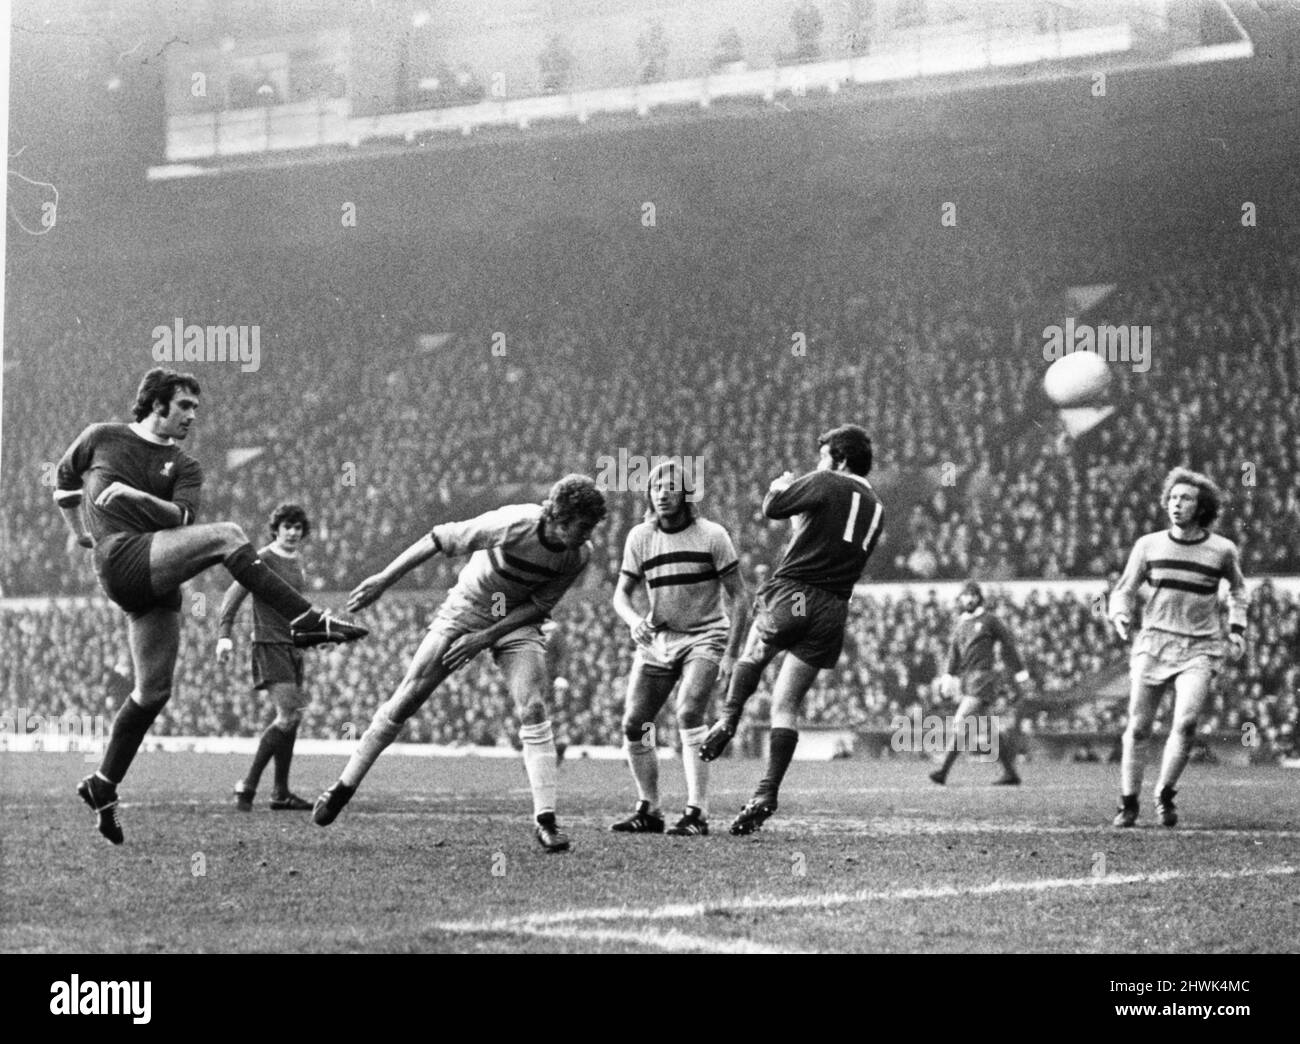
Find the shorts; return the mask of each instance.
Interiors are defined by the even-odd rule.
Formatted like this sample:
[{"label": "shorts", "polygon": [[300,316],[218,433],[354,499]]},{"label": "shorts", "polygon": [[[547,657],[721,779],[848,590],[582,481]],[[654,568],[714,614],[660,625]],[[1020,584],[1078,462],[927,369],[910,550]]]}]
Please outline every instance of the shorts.
[{"label": "shorts", "polygon": [[1208,681],[1221,671],[1225,656],[1224,642],[1221,638],[1210,636],[1191,636],[1153,629],[1144,629],[1139,633],[1131,651],[1130,664],[1133,677],[1145,685],[1162,686],[1181,673],[1204,673]]},{"label": "shorts", "polygon": [[[776,651],[787,651],[814,668],[825,669],[835,666],[842,651],[848,614],[849,600],[815,587],[782,578],[767,581],[759,590],[754,601],[755,617],[751,632],[751,645],[755,639],[761,643],[760,654],[768,658]],[[746,657],[751,658],[751,651],[746,649]]]},{"label": "shorts", "polygon": [[725,652],[729,632],[727,628],[714,628],[706,631],[694,632],[681,632],[663,629],[656,631],[649,645],[637,645],[633,664],[676,672],[681,670],[692,660],[706,660],[716,664],[720,662]]},{"label": "shorts", "polygon": [[101,587],[109,598],[132,616],[143,615],[155,609],[164,608],[179,612],[183,604],[180,586],[166,592],[156,592],[152,586],[149,562],[153,533],[117,533],[110,536],[95,546],[94,560]]},{"label": "shorts", "polygon": [[[481,613],[467,612],[462,605],[451,612],[445,604],[435,615],[428,630],[448,636],[452,641],[464,634],[485,629],[498,622],[499,618]],[[524,652],[533,652],[544,657],[547,645],[546,637],[539,622],[519,627],[500,638],[491,648],[494,659],[499,665],[502,657]]]},{"label": "shorts", "polygon": [[970,698],[978,701],[982,704],[987,704],[995,702],[1005,682],[1002,673],[996,670],[975,670],[962,678],[961,689],[962,698]]},{"label": "shorts", "polygon": [[302,689],[304,677],[304,657],[302,652],[294,646],[281,643],[268,643],[254,642],[252,648],[252,666],[254,689],[264,689],[273,684],[290,683]]}]

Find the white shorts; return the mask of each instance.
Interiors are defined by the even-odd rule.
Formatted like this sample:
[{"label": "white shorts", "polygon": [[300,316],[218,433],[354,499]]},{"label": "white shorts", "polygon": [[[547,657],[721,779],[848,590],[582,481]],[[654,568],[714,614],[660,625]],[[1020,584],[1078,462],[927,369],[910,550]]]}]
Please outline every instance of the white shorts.
[{"label": "white shorts", "polygon": [[1131,651],[1130,664],[1134,677],[1147,685],[1163,685],[1182,673],[1204,673],[1208,681],[1221,671],[1225,656],[1224,640],[1214,636],[1192,636],[1152,629],[1143,629],[1137,637]]},{"label": "white shorts", "polygon": [[725,652],[729,630],[724,627],[698,632],[679,632],[663,629],[656,631],[650,643],[637,645],[633,665],[651,666],[665,670],[679,670],[692,660],[703,659],[719,664]]}]

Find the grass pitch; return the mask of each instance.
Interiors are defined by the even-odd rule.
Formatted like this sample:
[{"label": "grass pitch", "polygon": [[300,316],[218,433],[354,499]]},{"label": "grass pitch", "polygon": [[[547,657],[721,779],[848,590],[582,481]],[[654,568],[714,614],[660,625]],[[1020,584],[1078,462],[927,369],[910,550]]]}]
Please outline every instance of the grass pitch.
[{"label": "grass pitch", "polygon": [[[856,760],[793,765],[778,814],[752,838],[730,837],[726,827],[762,773],[759,762],[726,760],[714,767],[711,837],[611,835],[607,826],[631,807],[634,791],[621,762],[567,761],[561,769],[560,818],[575,843],[568,855],[545,855],[531,837],[529,793],[519,760],[384,757],[334,826],[318,829],[307,814],[269,812],[269,772],[253,814],[237,813],[229,791],[249,760],[242,755],[142,753],[122,790],[126,845],[115,849],[100,838],[73,787],[89,768],[78,754],[0,754],[3,918],[0,943],[6,951],[768,952],[773,951],[1000,952],[1004,951],[1271,952],[1295,950],[1300,934],[1300,826],[1296,771],[1192,766],[1180,787],[1181,825],[1172,831],[1156,826],[1148,793],[1139,829],[1110,828],[1118,772],[1114,766],[1035,763],[1025,766],[1023,788],[992,788],[996,766],[959,762],[946,789],[929,783],[925,761]],[[294,788],[311,799],[337,775],[342,758],[298,757]],[[670,823],[681,805],[680,765],[664,761],[661,772]]]}]

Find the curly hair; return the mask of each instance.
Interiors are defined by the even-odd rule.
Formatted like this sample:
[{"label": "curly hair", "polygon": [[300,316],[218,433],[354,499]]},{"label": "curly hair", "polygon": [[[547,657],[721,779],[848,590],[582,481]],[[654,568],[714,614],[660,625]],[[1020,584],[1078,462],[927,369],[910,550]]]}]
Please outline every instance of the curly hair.
[{"label": "curly hair", "polygon": [[134,419],[138,422],[143,420],[152,413],[155,402],[162,403],[166,408],[163,413],[164,417],[170,412],[170,404],[178,388],[184,388],[196,395],[202,394],[199,384],[194,375],[155,366],[145,374],[138,388],[132,411]]},{"label": "curly hair", "polygon": [[286,502],[277,505],[271,514],[268,523],[272,537],[277,536],[279,527],[283,524],[299,523],[302,527],[302,536],[304,540],[309,536],[311,529],[310,521],[304,508],[296,503]]},{"label": "curly hair", "polygon": [[1175,467],[1166,475],[1161,496],[1161,509],[1166,509],[1173,487],[1178,484],[1186,484],[1194,486],[1198,492],[1198,502],[1194,522],[1199,526],[1208,529],[1219,516],[1225,497],[1223,490],[1205,474],[1183,467]]},{"label": "curly hair", "polygon": [[550,517],[557,521],[568,521],[574,519],[586,519],[594,523],[603,520],[607,514],[607,507],[604,495],[597,487],[594,479],[584,474],[569,474],[557,481],[552,487],[545,503]]},{"label": "curly hair", "polygon": [[859,426],[851,424],[845,424],[830,430],[819,436],[818,445],[828,445],[832,461],[836,463],[844,461],[852,473],[863,476],[870,474],[873,462],[873,449],[871,440],[867,432]]}]

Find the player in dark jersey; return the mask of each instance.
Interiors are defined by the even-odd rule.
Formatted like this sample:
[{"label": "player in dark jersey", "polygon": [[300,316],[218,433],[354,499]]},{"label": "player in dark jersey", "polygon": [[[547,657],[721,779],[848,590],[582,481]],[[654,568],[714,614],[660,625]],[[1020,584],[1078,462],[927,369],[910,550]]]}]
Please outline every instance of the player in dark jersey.
[{"label": "player in dark jersey", "polygon": [[[945,675],[939,681],[945,695],[961,694],[941,767],[928,776],[934,783],[943,785],[960,752],[962,737],[969,735],[966,725],[977,716],[986,714],[1000,693],[1004,680],[995,663],[995,649],[1000,648],[1004,664],[1013,674],[1011,686],[1017,701],[1023,696],[1023,685],[1029,681],[1029,676],[1009,630],[999,617],[987,610],[980,586],[973,581],[965,584],[958,599],[959,617],[953,629]],[[1015,767],[1015,745],[1013,735],[997,736],[997,756],[1003,772],[994,785],[1018,785],[1021,781]]]},{"label": "player in dark jersey", "polygon": [[[234,788],[237,810],[251,812],[257,787],[266,765],[274,759],[274,784],[269,806],[272,810],[310,811],[312,804],[289,790],[289,772],[302,711],[309,700],[303,686],[304,654],[294,646],[288,620],[255,598],[253,603],[252,666],[254,690],[266,692],[275,703],[275,718],[263,733],[247,775]],[[266,564],[297,591],[306,587],[299,549],[310,533],[310,520],[300,504],[281,503],[273,511],[268,524],[274,540],[258,552]],[[221,607],[216,656],[219,663],[226,662],[233,651],[233,630],[240,608],[250,592],[235,580],[225,593]]]},{"label": "player in dark jersey", "polygon": [[734,736],[747,700],[757,688],[764,669],[779,652],[787,653],[773,688],[768,768],[754,795],[730,826],[733,834],[751,834],[778,809],[778,790],[798,742],[797,724],[804,700],[819,671],[836,665],[842,650],[850,598],[882,533],[883,507],[867,479],[874,458],[871,439],[863,428],[845,424],[820,436],[817,469],[797,479],[789,471],[773,481],[763,502],[764,515],[773,519],[792,519],[793,537],[777,569],[757,592],[754,619],[742,657],[735,666],[721,718],[712,727],[701,748],[701,759],[715,760]]},{"label": "player in dark jersey", "polygon": [[[1175,694],[1173,712],[1156,788],[1157,817],[1165,828],[1177,825],[1176,786],[1188,760],[1201,713],[1215,677],[1222,671],[1225,654],[1236,660],[1244,656],[1248,601],[1236,544],[1210,530],[1221,509],[1222,491],[1208,476],[1180,467],[1167,474],[1161,497],[1171,527],[1141,536],[1134,545],[1124,572],[1109,599],[1108,615],[1120,638],[1127,641],[1139,590],[1146,583],[1153,589],[1143,609],[1142,627],[1131,648],[1129,717],[1122,740],[1120,804],[1112,823],[1119,829],[1136,826],[1146,751],[1156,713],[1165,692],[1172,685]],[[1229,594],[1228,635],[1225,644],[1220,617],[1219,587],[1226,580]]]},{"label": "player in dark jersey", "polygon": [[156,367],[143,376],[133,408],[134,424],[93,424],[81,433],[59,460],[54,498],[79,546],[92,550],[99,581],[107,596],[126,612],[135,688],[116,715],[101,766],[77,786],[79,795],[97,815],[99,832],[113,844],[122,844],[117,791],[147,731],[170,696],[180,637],[181,584],[211,567],[222,563],[241,584],[290,620],[294,643],[300,646],[357,640],[369,632],[313,606],[265,565],[237,524],[224,522],[195,525],[203,476],[199,464],[179,448],[196,419],[200,390],[195,377]]}]

